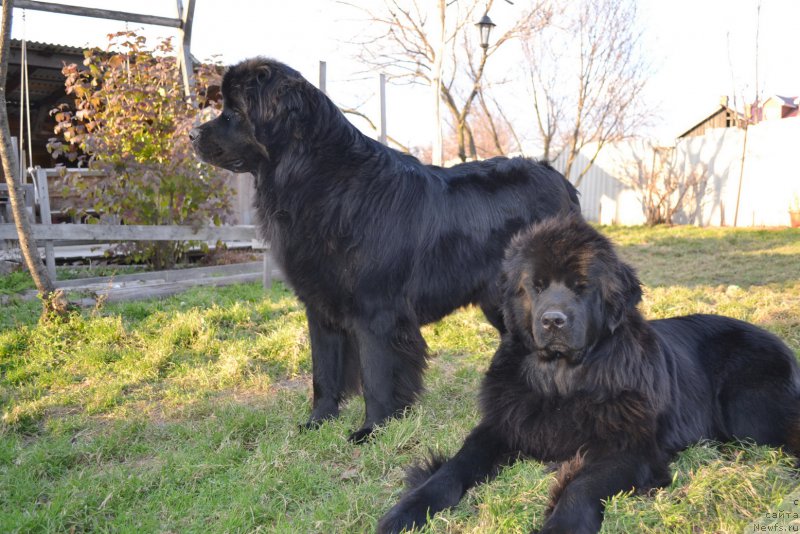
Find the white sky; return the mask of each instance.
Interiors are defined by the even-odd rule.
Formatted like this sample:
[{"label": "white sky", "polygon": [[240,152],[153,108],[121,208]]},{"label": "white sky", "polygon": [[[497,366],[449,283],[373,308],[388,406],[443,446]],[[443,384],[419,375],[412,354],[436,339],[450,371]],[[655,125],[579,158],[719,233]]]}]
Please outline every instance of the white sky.
[{"label": "white sky", "polygon": [[[640,0],[640,13],[645,32],[645,50],[656,68],[647,93],[656,119],[653,134],[667,142],[715,110],[721,95],[734,95],[753,100],[755,85],[756,0]],[[328,90],[339,105],[353,106],[364,103],[361,109],[370,116],[377,116],[377,81],[365,83],[353,56],[355,51],[346,41],[363,29],[353,10],[332,0],[256,1],[234,0],[196,0],[191,53],[200,60],[216,55],[226,64],[254,55],[270,55],[291,65],[316,84],[319,60],[328,61]],[[762,0],[759,48],[759,86],[764,97],[773,94],[792,96],[800,95],[800,0]],[[126,28],[126,23],[30,11],[14,10],[13,37],[58,44],[105,46],[107,33]],[[426,90],[404,86],[391,86],[387,89],[389,133],[407,144],[422,145],[430,142],[431,104]],[[68,0],[62,3],[175,17],[175,3],[170,0]],[[499,32],[512,24],[515,14],[527,4],[525,0],[515,0],[515,6],[497,0],[490,14]],[[148,35],[170,35],[168,28],[148,27]],[[511,64],[493,66],[507,71],[515,67]],[[378,4],[382,0],[362,0],[361,4]],[[142,27],[131,23],[130,29]]]}]

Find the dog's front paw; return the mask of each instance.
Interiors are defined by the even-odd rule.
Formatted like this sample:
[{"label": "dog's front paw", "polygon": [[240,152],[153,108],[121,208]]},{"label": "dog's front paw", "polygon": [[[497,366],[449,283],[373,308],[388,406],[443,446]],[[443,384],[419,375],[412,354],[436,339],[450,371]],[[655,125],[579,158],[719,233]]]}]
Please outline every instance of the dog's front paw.
[{"label": "dog's front paw", "polygon": [[414,528],[422,527],[427,521],[427,516],[428,510],[427,506],[422,507],[419,503],[407,503],[402,501],[384,515],[379,522],[376,532],[379,534],[397,534]]},{"label": "dog's front paw", "polygon": [[580,516],[577,512],[575,516],[556,518],[552,516],[545,521],[545,523],[539,531],[535,529],[531,532],[539,534],[595,534],[600,531],[601,523],[596,521],[590,516]]},{"label": "dog's front paw", "polygon": [[357,444],[361,444],[367,441],[370,437],[374,431],[374,427],[363,427],[351,433],[348,437],[348,441]]},{"label": "dog's front paw", "polygon": [[309,431],[318,429],[322,425],[323,421],[321,420],[310,420],[303,423],[299,423],[297,426],[300,431]]}]

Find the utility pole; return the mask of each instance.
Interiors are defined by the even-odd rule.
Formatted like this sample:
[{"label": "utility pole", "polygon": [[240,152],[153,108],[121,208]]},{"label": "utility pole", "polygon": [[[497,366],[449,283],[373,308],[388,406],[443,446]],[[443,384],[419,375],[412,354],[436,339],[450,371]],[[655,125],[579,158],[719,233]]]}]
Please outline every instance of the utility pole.
[{"label": "utility pole", "polygon": [[432,87],[432,91],[434,110],[433,116],[434,124],[432,147],[432,164],[441,166],[443,158],[443,144],[441,122],[441,82],[445,35],[445,16],[446,0],[438,0],[438,27],[434,24],[437,34],[433,40],[435,44],[434,57]]}]

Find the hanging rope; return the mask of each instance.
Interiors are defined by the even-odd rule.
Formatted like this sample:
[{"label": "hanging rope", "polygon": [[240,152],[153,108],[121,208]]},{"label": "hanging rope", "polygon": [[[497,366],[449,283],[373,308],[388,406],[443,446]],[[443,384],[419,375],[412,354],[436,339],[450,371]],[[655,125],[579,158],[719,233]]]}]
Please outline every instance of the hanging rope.
[{"label": "hanging rope", "polygon": [[25,10],[23,10],[23,34],[21,54],[21,65],[20,74],[21,78],[20,83],[20,108],[19,112],[20,116],[18,144],[19,167],[20,173],[19,175],[22,183],[25,183],[25,176],[22,172],[24,165],[23,157],[24,143],[24,92],[26,79],[24,73],[24,65],[26,61],[25,30]]},{"label": "hanging rope", "polygon": [[[25,149],[25,125],[27,121],[28,145],[28,163],[30,168],[33,168],[33,142],[31,138],[31,105],[30,82],[28,75],[28,43],[25,37],[26,32],[25,15],[25,11],[23,8],[22,13],[22,59],[20,67],[20,88],[19,111],[19,142],[20,170],[25,169],[25,163],[22,159],[23,150]],[[21,173],[20,176],[25,176],[26,173]]]},{"label": "hanging rope", "polygon": [[[21,78],[20,87],[20,129],[19,138],[20,176],[23,182],[27,181],[27,176],[33,168],[32,149],[32,139],[29,78],[26,33],[26,10],[23,10],[22,18],[23,22],[23,26],[21,44],[21,65],[20,74]],[[25,147],[25,143],[26,121],[27,123],[27,139],[28,171],[25,170],[25,162],[23,156]],[[37,199],[39,193],[34,179],[34,185]]]},{"label": "hanging rope", "polygon": [[26,113],[27,133],[28,153],[29,167],[33,169],[32,148],[32,127],[31,112],[30,93],[29,70],[27,51],[27,42],[23,39],[22,45],[24,53],[24,58],[23,65],[25,81],[25,103]]}]

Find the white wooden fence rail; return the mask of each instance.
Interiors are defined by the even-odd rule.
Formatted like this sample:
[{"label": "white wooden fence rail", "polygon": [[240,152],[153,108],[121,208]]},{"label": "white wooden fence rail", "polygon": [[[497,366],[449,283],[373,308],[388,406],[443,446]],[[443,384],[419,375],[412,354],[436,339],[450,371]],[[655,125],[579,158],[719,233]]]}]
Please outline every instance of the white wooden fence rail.
[{"label": "white wooden fence rail", "polygon": [[[45,248],[46,264],[51,276],[56,279],[53,241],[92,241],[101,242],[124,241],[251,241],[254,248],[265,248],[264,257],[264,282],[266,287],[271,283],[272,271],[272,263],[269,257],[269,246],[260,241],[256,226],[252,225],[194,227],[188,226],[160,225],[119,225],[97,224],[52,224],[49,199],[47,176],[55,173],[54,169],[45,169],[37,168],[34,173],[40,208],[42,224],[31,224],[33,239]],[[19,240],[15,224],[4,223],[0,225],[0,240]]]},{"label": "white wooden fence rail", "polygon": [[[31,224],[33,238],[37,241],[96,241],[100,242],[117,241],[250,241],[258,239],[256,227],[251,225],[229,226],[213,226],[196,229],[189,226],[146,225],[69,224]],[[0,239],[16,240],[18,238],[15,224],[0,224]]]}]

